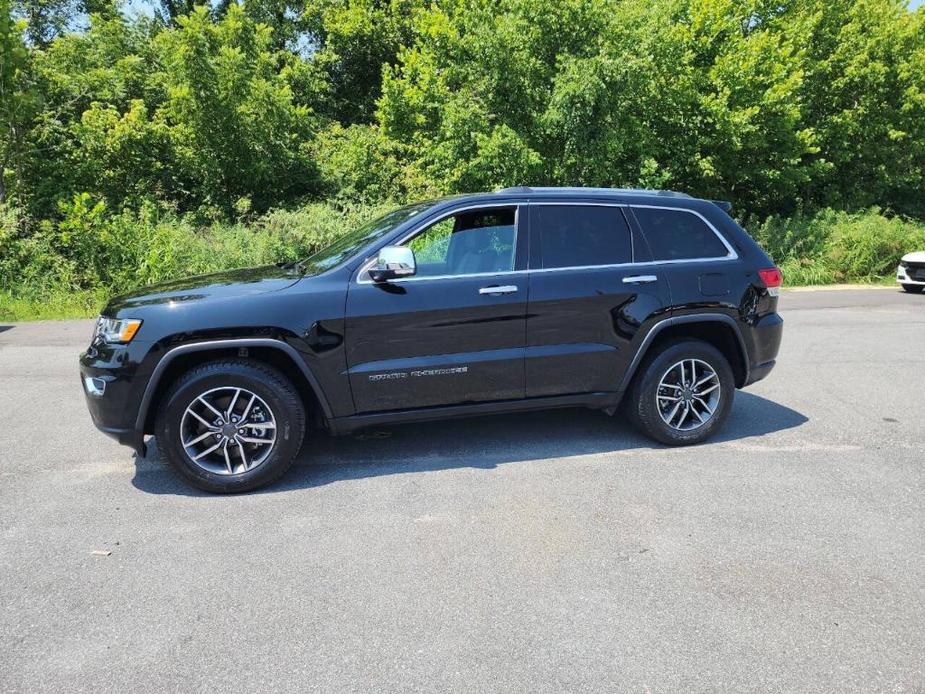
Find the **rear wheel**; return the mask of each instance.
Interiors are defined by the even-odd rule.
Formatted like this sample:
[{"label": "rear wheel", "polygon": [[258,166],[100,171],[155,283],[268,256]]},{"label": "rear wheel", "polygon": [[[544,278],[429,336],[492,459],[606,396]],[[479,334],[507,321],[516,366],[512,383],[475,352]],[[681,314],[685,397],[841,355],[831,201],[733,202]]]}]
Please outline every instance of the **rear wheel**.
[{"label": "rear wheel", "polygon": [[912,293],[920,293],[925,289],[925,285],[901,284],[904,291]]},{"label": "rear wheel", "polygon": [[172,467],[186,480],[200,489],[220,493],[248,491],[276,480],[290,467],[301,446],[305,428],[304,406],[296,389],[282,373],[267,365],[243,360],[230,360],[203,364],[186,373],[171,387],[160,407],[155,429],[159,447]]},{"label": "rear wheel", "polygon": [[697,340],[683,340],[669,345],[647,358],[637,374],[625,405],[631,421],[646,435],[666,445],[685,445],[699,443],[715,433],[725,422],[732,404],[735,387],[733,372],[727,360],[719,350],[707,343]]}]

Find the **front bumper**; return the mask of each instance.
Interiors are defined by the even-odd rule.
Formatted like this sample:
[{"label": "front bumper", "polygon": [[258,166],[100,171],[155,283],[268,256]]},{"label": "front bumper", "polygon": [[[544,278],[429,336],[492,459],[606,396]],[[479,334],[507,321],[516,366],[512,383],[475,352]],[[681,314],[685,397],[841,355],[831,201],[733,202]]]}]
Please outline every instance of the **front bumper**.
[{"label": "front bumper", "polygon": [[138,400],[135,393],[136,384],[133,379],[137,365],[131,358],[127,346],[93,345],[81,354],[79,360],[80,383],[92,422],[101,431],[124,445],[131,447],[141,456],[145,455],[144,433],[134,425],[138,410]]},{"label": "front bumper", "polygon": [[919,274],[922,270],[918,270],[914,280],[910,276],[910,269],[902,266],[898,266],[896,274],[896,280],[898,284],[908,285],[925,286],[925,279],[918,279],[924,275]]}]

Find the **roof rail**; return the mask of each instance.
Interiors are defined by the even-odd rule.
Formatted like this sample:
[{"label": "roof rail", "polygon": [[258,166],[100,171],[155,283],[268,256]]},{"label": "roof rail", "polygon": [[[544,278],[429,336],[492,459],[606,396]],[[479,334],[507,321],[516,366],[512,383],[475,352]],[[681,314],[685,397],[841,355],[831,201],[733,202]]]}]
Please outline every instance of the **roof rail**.
[{"label": "roof rail", "polygon": [[603,193],[633,195],[650,195],[668,197],[689,198],[693,197],[681,192],[666,190],[623,188],[589,187],[547,187],[515,186],[502,189],[499,193],[526,193],[530,192],[545,193],[567,192],[572,193]]}]

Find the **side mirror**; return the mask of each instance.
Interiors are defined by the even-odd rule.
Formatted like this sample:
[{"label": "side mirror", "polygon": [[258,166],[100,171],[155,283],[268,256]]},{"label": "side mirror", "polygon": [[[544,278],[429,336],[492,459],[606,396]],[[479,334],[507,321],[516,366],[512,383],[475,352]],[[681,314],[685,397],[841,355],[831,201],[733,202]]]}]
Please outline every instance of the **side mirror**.
[{"label": "side mirror", "polygon": [[369,271],[370,276],[374,282],[384,282],[392,279],[410,276],[416,274],[416,263],[413,251],[410,247],[398,246],[385,246],[379,252],[376,263]]}]

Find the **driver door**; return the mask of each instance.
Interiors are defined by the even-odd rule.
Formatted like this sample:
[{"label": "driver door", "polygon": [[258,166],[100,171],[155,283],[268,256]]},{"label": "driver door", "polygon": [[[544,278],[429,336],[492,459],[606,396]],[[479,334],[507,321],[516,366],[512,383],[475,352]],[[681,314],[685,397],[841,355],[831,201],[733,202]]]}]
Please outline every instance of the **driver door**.
[{"label": "driver door", "polygon": [[460,209],[446,214],[417,231],[403,242],[414,250],[417,269],[415,276],[374,283],[364,266],[350,284],[346,310],[346,341],[348,373],[357,413],[518,399],[525,396],[524,356],[526,332],[526,233],[521,234],[519,204],[507,204]]}]

